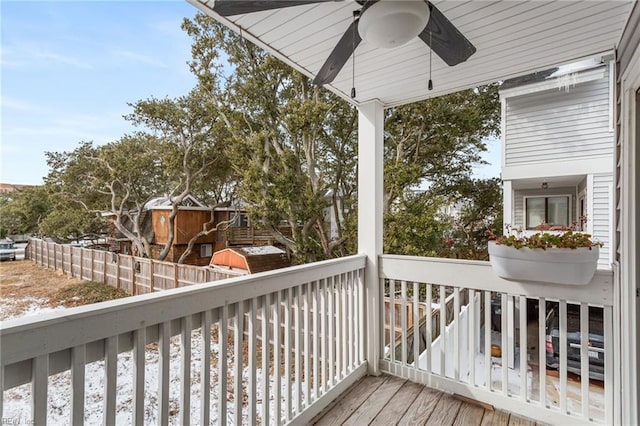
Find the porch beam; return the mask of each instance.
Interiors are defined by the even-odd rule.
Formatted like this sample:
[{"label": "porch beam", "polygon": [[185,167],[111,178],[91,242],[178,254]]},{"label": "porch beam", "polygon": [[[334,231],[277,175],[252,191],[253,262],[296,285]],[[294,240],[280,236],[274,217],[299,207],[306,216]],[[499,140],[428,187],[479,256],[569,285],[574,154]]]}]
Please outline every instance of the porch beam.
[{"label": "porch beam", "polygon": [[367,256],[364,276],[366,292],[365,296],[366,304],[367,326],[366,357],[368,364],[368,373],[378,375],[380,371],[378,363],[380,356],[381,341],[380,284],[378,270],[378,256],[383,253],[383,145],[384,111],[383,105],[380,101],[372,101],[359,105],[358,136],[358,252]]}]

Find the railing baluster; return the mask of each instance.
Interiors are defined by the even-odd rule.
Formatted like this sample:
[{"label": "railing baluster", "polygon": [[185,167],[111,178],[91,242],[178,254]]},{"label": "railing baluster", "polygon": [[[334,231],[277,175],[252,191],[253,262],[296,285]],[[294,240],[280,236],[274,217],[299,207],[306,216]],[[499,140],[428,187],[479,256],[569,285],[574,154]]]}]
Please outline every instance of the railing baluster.
[{"label": "railing baluster", "polygon": [[335,344],[336,374],[336,379],[339,383],[342,377],[343,366],[342,361],[343,340],[342,315],[342,310],[343,300],[341,296],[342,277],[341,275],[337,277],[337,283],[336,281],[336,277],[334,277],[334,288],[335,324],[336,340]]},{"label": "railing baluster", "polygon": [[526,296],[519,295],[519,305],[520,345],[520,356],[519,360],[520,370],[520,400],[527,402],[527,326],[527,300]]},{"label": "railing baluster", "polygon": [[419,365],[420,343],[419,328],[420,330],[419,305],[419,284],[415,281],[413,281],[413,358],[413,362],[414,368],[419,369]]},{"label": "railing baluster", "polygon": [[47,421],[48,391],[48,381],[49,359],[49,355],[45,354],[32,359],[32,420],[34,425],[45,425]]},{"label": "railing baluster", "polygon": [[567,414],[567,355],[568,357],[567,348],[567,303],[564,299],[559,302],[559,326],[560,330],[559,339],[560,352],[559,350],[560,362],[560,410],[562,414]]},{"label": "railing baluster", "polygon": [[327,319],[328,315],[327,310],[327,280],[326,278],[322,280],[320,305],[321,317],[320,316],[321,324],[321,357],[320,361],[321,369],[321,374],[322,380],[320,386],[320,390],[323,396],[326,392],[328,383],[327,368],[328,368],[327,361]]},{"label": "railing baluster", "polygon": [[[359,335],[358,343],[359,349],[359,354],[358,365],[365,361],[365,339],[366,333],[364,332],[365,322],[365,308],[366,304],[364,286],[365,286],[364,279],[364,270],[360,269],[358,272],[358,292],[357,303],[358,307]],[[384,333],[384,326],[383,321],[379,321],[381,328],[377,331]],[[384,341],[380,340],[382,343],[379,353],[383,352]],[[382,292],[383,285],[380,285],[380,292]],[[380,300],[383,300],[383,297],[379,297]],[[384,309],[381,315],[384,316]]]},{"label": "railing baluster", "polygon": [[84,424],[85,394],[85,345],[79,345],[71,348],[71,388],[72,392],[71,407],[71,424]]},{"label": "railing baluster", "polygon": [[491,291],[484,291],[484,339],[485,347],[484,351],[485,367],[485,386],[488,391],[492,391],[492,378],[491,374],[492,370],[491,339]]},{"label": "railing baluster", "polygon": [[432,352],[433,322],[432,324],[433,316],[433,295],[432,293],[433,289],[432,284],[427,284],[426,297],[426,332],[427,336],[426,345],[426,369],[429,374],[433,373],[432,362]]},{"label": "railing baluster", "polygon": [[256,425],[256,368],[253,367],[256,366],[256,313],[258,309],[258,299],[254,297],[251,299],[248,320],[247,334],[248,336],[248,371],[249,375],[248,384],[248,424],[252,425]]},{"label": "railing baluster", "polygon": [[349,272],[347,275],[346,289],[347,303],[346,301],[347,309],[346,323],[348,328],[348,339],[347,337],[348,349],[347,374],[354,370],[354,346],[355,342],[354,335],[354,325],[355,321],[353,292],[354,288],[353,283],[353,272]]},{"label": "railing baluster", "polygon": [[401,360],[402,364],[407,364],[407,302],[407,290],[406,281],[402,280],[401,283]]},{"label": "railing baluster", "polygon": [[395,362],[395,348],[396,344],[395,321],[395,304],[395,280],[389,280],[389,307],[388,311],[389,319],[389,340],[390,360],[392,363]]},{"label": "railing baluster", "polygon": [[262,425],[269,425],[269,408],[270,394],[269,389],[270,385],[269,364],[269,340],[270,294],[265,294],[262,309],[262,322],[261,326],[262,344],[262,352],[261,350],[262,361]]},{"label": "railing baluster", "polygon": [[146,333],[144,327],[134,331],[133,334],[133,404],[133,423],[137,425],[144,422],[145,407],[144,404],[145,378],[145,343]]},{"label": "railing baluster", "polygon": [[468,354],[469,376],[469,386],[475,387],[476,382],[475,380],[476,348],[475,335],[476,337],[476,327],[479,327],[479,323],[478,318],[476,318],[477,313],[476,309],[475,292],[473,289],[468,289],[469,297],[467,312],[468,342]]},{"label": "railing baluster", "polygon": [[613,359],[614,361],[613,352],[614,348],[613,341],[613,306],[605,306],[603,310],[604,340],[604,365],[605,369],[604,374],[605,376],[604,391],[605,419],[604,420],[605,424],[613,424],[614,415],[613,411],[614,407],[613,389],[613,376],[614,370]]},{"label": "railing baluster", "polygon": [[447,320],[446,299],[446,295],[445,286],[441,285],[439,288],[439,294],[440,304],[439,308],[440,330],[440,374],[442,377],[446,377],[446,364],[445,360],[446,352],[446,324]]},{"label": "railing baluster", "polygon": [[281,300],[281,292],[277,291],[275,294],[275,298],[273,306],[273,320],[274,342],[273,348],[274,358],[274,362],[273,366],[274,370],[274,412],[273,417],[275,425],[278,426],[281,422],[281,355],[281,346],[280,342],[281,326],[280,320]]},{"label": "railing baluster", "polygon": [[313,304],[312,308],[313,322],[313,338],[312,342],[313,350],[313,399],[308,396],[308,401],[313,402],[318,399],[319,395],[319,341],[320,343],[319,334],[319,302],[318,300],[320,288],[320,281],[316,281],[313,290]]},{"label": "railing baluster", "polygon": [[228,354],[227,345],[228,313],[229,307],[226,302],[221,308],[221,312],[218,324],[219,324],[218,331],[218,387],[218,424],[228,424],[227,407],[227,402],[228,398],[227,393],[227,372]]},{"label": "railing baluster", "polygon": [[181,344],[182,348],[181,367],[181,424],[188,425],[191,423],[190,412],[191,377],[191,335],[192,323],[191,316],[182,317]]},{"label": "railing baluster", "polygon": [[169,417],[169,384],[170,350],[170,322],[163,322],[158,325],[159,328],[158,333],[159,367],[160,380],[158,381],[159,387],[158,393],[159,415],[159,424],[164,426],[168,425]]},{"label": "railing baluster", "polygon": [[347,364],[348,362],[347,353],[348,355],[348,345],[347,324],[348,320],[347,313],[347,300],[346,295],[347,279],[346,274],[341,274],[340,279],[341,292],[339,295],[341,302],[341,313],[342,343],[340,349],[342,355],[341,374],[340,378],[342,379],[346,378],[348,370]]},{"label": "railing baluster", "polygon": [[328,285],[328,314],[329,336],[328,343],[329,341],[329,388],[332,388],[335,384],[335,302],[334,292],[335,276],[332,276]]},{"label": "railing baluster", "polygon": [[284,349],[285,381],[285,420],[291,420],[292,411],[291,396],[292,396],[291,383],[292,383],[291,376],[292,347],[291,346],[291,309],[293,289],[289,288],[285,293],[284,325]]},{"label": "railing baluster", "polygon": [[210,363],[211,343],[211,324],[212,322],[210,309],[202,312],[201,335],[202,352],[200,378],[201,376],[200,391],[201,400],[200,415],[200,420],[201,424],[208,425],[210,422],[210,375],[211,367]]},{"label": "railing baluster", "polygon": [[103,402],[104,410],[104,425],[115,425],[116,405],[117,366],[118,344],[117,336],[113,336],[105,339],[104,368],[105,375],[104,388],[104,398]]},{"label": "railing baluster", "polygon": [[457,382],[460,377],[460,351],[459,347],[460,343],[460,325],[459,327],[460,319],[460,291],[458,287],[454,287],[454,303],[453,326],[453,352],[454,374],[454,378]]},{"label": "railing baluster", "polygon": [[242,378],[243,374],[243,346],[244,324],[244,302],[239,302],[235,304],[235,310],[234,323],[235,327],[234,332],[234,382],[235,422],[236,425],[240,425],[243,423],[242,418],[243,394],[243,383]]},{"label": "railing baluster", "polygon": [[310,305],[311,283],[301,286],[305,291],[304,304],[304,372],[304,402],[303,407],[305,408],[309,407],[310,396],[311,366],[310,339]]},{"label": "railing baluster", "polygon": [[546,302],[545,298],[539,298],[538,307],[539,314],[538,323],[539,372],[539,399],[542,407],[546,407],[546,332]]},{"label": "railing baluster", "polygon": [[296,287],[295,308],[295,319],[294,323],[295,339],[295,365],[296,399],[295,397],[296,402],[295,409],[296,413],[300,413],[302,405],[302,350],[301,335],[302,325],[301,310],[302,306],[301,297],[301,287]]},{"label": "railing baluster", "polygon": [[589,336],[589,308],[587,303],[581,303],[580,308],[580,348],[581,370],[581,401],[582,415],[586,421],[589,417]]},{"label": "railing baluster", "polygon": [[512,350],[508,346],[508,326],[509,328],[508,319],[508,300],[509,296],[505,293],[501,293],[501,373],[502,391],[505,396],[509,395],[508,386],[508,357]]}]

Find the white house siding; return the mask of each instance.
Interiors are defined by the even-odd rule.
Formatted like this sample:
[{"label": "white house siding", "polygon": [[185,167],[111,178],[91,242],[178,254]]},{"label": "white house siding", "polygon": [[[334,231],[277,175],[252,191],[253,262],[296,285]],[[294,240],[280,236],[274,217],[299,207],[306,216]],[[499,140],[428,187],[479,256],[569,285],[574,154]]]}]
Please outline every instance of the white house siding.
[{"label": "white house siding", "polygon": [[568,92],[563,89],[554,89],[506,98],[506,119],[504,131],[505,149],[504,160],[505,167],[559,160],[572,161],[580,159],[590,159],[613,155],[614,135],[610,128],[609,116],[611,107],[609,92],[610,88],[608,67],[604,67],[604,78],[581,83],[569,88]]},{"label": "white house siding", "polygon": [[610,257],[611,249],[612,218],[611,214],[612,210],[613,174],[600,174],[593,177],[593,208],[589,215],[593,237],[605,244],[600,250],[600,257],[598,263],[598,269],[611,269],[611,261]]},{"label": "white house siding", "polygon": [[566,195],[571,195],[570,217],[570,221],[576,220],[576,187],[558,187],[560,188],[538,189],[514,190],[513,222],[511,225],[515,228],[520,227],[524,229],[525,225],[524,206],[524,197],[529,196],[543,196]]}]

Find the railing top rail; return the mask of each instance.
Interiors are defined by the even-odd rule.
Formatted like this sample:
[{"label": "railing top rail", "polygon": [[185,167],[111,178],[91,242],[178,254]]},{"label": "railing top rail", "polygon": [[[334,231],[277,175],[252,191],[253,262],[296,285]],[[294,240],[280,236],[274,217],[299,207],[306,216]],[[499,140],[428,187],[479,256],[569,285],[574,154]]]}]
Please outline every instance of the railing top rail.
[{"label": "railing top rail", "polygon": [[493,271],[488,261],[481,261],[394,255],[381,255],[379,265],[380,278],[392,279],[462,287],[471,289],[492,291],[536,297],[543,297],[552,300],[560,299],[575,302],[582,302],[602,306],[613,306],[613,273],[609,271],[597,271],[591,283],[581,286],[549,284],[521,281],[511,281],[500,278]]},{"label": "railing top rail", "polygon": [[347,257],[291,267],[283,269],[227,279],[175,289],[62,310],[45,314],[36,318],[21,318],[4,322],[0,326],[0,336],[2,343],[0,365],[8,365],[48,353],[128,332],[133,330],[197,313],[260,296],[306,283],[364,268],[366,257],[361,254]]}]

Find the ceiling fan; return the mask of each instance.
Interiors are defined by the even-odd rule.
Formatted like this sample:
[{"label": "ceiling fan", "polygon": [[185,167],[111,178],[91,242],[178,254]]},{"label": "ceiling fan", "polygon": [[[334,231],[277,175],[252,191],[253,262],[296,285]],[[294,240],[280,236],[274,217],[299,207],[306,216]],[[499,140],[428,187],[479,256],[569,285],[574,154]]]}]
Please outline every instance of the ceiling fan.
[{"label": "ceiling fan", "polygon": [[[384,48],[395,48],[405,44],[417,36],[450,67],[465,61],[476,52],[476,48],[432,3],[425,0],[402,1],[392,0],[355,0],[362,8],[354,12],[354,18],[352,23],[347,29],[317,74],[313,82],[321,86],[333,81],[363,39],[377,47]],[[331,1],[344,1],[342,0],[264,0],[260,1],[224,0],[216,0],[212,10],[222,16],[228,16]]]}]

